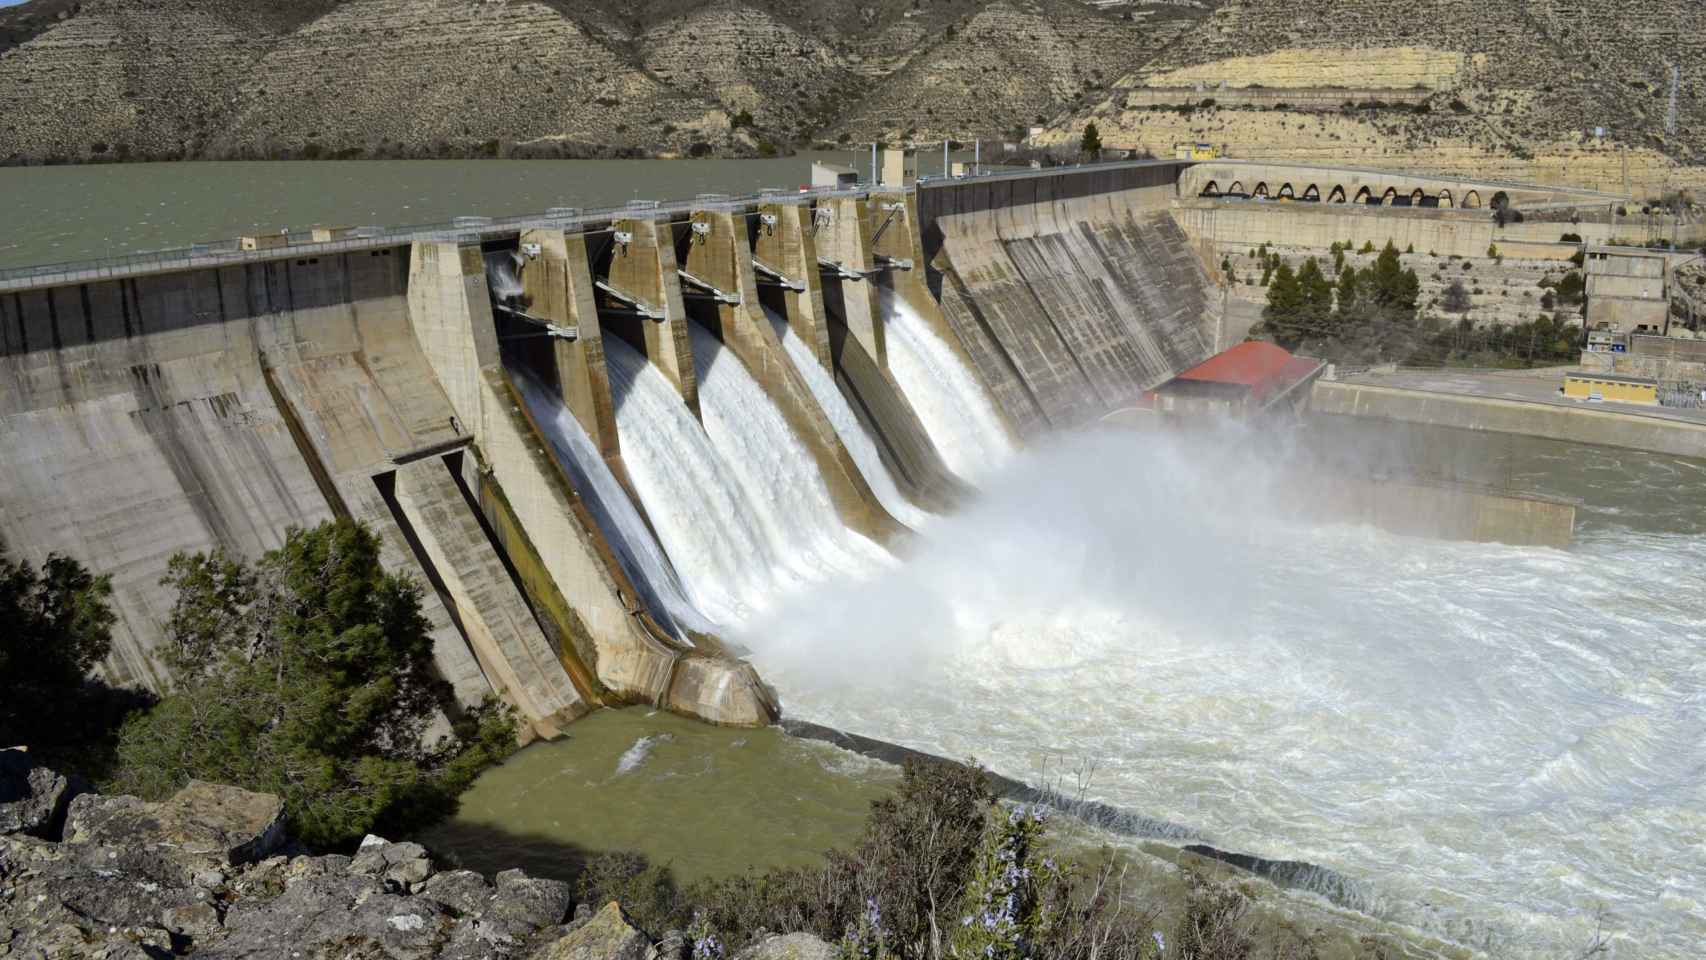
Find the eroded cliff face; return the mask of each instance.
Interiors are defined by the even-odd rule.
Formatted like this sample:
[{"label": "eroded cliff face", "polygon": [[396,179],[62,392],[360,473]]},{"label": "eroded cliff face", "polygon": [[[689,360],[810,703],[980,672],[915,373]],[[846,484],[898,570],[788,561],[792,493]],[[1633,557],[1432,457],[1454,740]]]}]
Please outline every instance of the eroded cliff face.
[{"label": "eroded cliff face", "polygon": [[0,159],[16,163],[56,160],[360,156],[606,155],[625,152],[739,154],[825,139],[990,134],[1081,104],[1152,55],[1178,28],[1099,12],[1074,0],[947,0],[921,7],[899,0],[848,4],[775,0],[641,0],[622,6],[581,0],[130,0],[36,1],[0,14]]}]

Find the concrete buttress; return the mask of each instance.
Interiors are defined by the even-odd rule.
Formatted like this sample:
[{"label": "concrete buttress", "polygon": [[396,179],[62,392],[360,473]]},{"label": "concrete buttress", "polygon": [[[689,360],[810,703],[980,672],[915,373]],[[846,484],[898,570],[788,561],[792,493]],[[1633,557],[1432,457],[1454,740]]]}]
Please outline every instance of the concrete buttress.
[{"label": "concrete buttress", "polygon": [[616,221],[614,228],[616,233],[607,282],[619,295],[638,302],[659,315],[643,320],[644,353],[676,389],[695,417],[699,416],[698,390],[678,273],[678,267],[670,226],[667,220],[635,218]]},{"label": "concrete buttress", "polygon": [[840,301],[840,318],[867,353],[880,367],[887,368],[887,349],[883,326],[883,316],[874,284],[876,275],[866,201],[858,196],[820,198],[813,211],[814,244],[822,264],[826,298]]},{"label": "concrete buttress", "polygon": [[780,291],[781,312],[794,332],[801,337],[827,370],[832,364],[828,326],[816,249],[811,229],[811,212],[803,203],[762,203],[748,226],[753,258],[767,270],[762,281]]},{"label": "concrete buttress", "polygon": [[763,312],[743,216],[728,209],[695,210],[683,238],[686,247],[685,270],[723,292],[736,294],[740,303],[702,299],[695,301],[695,313],[739,359],[775,403],[792,430],[811,453],[844,525],[880,543],[891,543],[904,529],[880,504],[784,348]]}]

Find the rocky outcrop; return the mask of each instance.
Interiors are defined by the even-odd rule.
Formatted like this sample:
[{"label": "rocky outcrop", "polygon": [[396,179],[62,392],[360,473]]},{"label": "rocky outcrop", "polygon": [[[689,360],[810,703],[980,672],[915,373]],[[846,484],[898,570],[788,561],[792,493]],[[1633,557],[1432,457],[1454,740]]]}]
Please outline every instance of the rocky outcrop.
[{"label": "rocky outcrop", "polygon": [[0,8],[0,161],[365,156],[595,155],[616,152],[741,154],[772,144],[903,135],[989,135],[1061,111],[1141,65],[1188,21],[1151,22],[1110,15],[1074,0],[973,0],[949,4],[801,4],[779,0],[723,0],[702,4],[643,2],[619,5],[574,0],[34,0],[20,8]]},{"label": "rocky outcrop", "polygon": [[[62,842],[32,834],[65,791],[65,778],[29,764],[25,751],[0,750],[0,798],[0,831],[0,958],[89,957],[134,960],[189,954],[210,960],[370,958],[374,960],[523,960],[686,960],[686,939],[674,932],[657,943],[630,923],[617,903],[574,905],[570,885],[509,869],[489,879],[468,870],[438,870],[424,846],[369,836],[352,856],[289,855],[277,797],[196,781],[167,801],[152,804],[133,797],[84,794],[70,801]],[[826,960],[830,948],[811,937],[774,938],[748,954],[754,960]],[[17,783],[28,783],[40,791],[19,797]]]},{"label": "rocky outcrop", "polygon": [[46,768],[34,765],[28,752],[25,748],[0,749],[0,834],[24,834],[51,839],[57,838],[73,793],[71,785],[66,778]]}]

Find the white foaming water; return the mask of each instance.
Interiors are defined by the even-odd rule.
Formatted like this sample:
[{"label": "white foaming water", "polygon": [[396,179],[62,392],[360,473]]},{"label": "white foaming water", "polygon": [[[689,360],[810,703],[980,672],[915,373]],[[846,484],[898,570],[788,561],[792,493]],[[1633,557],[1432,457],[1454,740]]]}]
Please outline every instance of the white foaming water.
[{"label": "white foaming water", "polygon": [[747,501],[705,433],[669,382],[638,352],[612,335],[604,338],[626,468],[664,547],[696,608],[715,622],[737,622],[749,616],[751,605],[762,604],[769,591],[770,569],[776,565]]},{"label": "white foaming water", "polygon": [[1313,862],[1342,873],[1371,893],[1370,913],[1507,958],[1575,957],[1590,940],[1602,904],[1617,956],[1691,958],[1706,936],[1706,607],[1706,538],[1589,527],[1570,551],[1403,539],[1355,525],[1308,527],[1290,523],[1265,463],[1229,452],[1249,445],[1096,433],[1021,454],[965,512],[932,523],[906,565],[857,584],[833,583],[789,601],[759,626],[779,639],[759,652],[760,667],[793,715],[953,757],[976,756],[1003,774],[1034,778],[1043,760],[1097,760],[1097,798],[1194,829],[1221,849]]},{"label": "white foaming water", "polygon": [[613,776],[619,777],[631,772],[643,763],[657,743],[673,740],[673,735],[665,733],[645,736],[638,738],[619,758]]},{"label": "white foaming water", "polygon": [[702,329],[692,327],[703,427],[694,419],[668,381],[643,356],[614,337],[606,338],[606,354],[617,395],[617,418],[631,478],[694,606],[717,624],[734,625],[748,620],[790,590],[831,577],[858,577],[890,560],[881,548],[841,526],[813,461],[739,360]]},{"label": "white foaming water", "polygon": [[769,541],[772,555],[783,559],[783,568],[774,571],[778,585],[785,589],[829,579],[862,576],[893,560],[882,548],[843,526],[814,459],[744,364],[706,329],[689,323],[704,430],[743,491]]},{"label": "white foaming water", "polygon": [[523,295],[524,290],[517,273],[520,257],[518,253],[511,251],[498,251],[485,254],[485,260],[489,287],[501,302]]},{"label": "white foaming water", "polygon": [[811,350],[782,317],[766,306],[763,310],[795,366],[874,493],[887,511],[900,522],[916,530],[934,516],[912,504],[900,490],[881,457],[875,443],[830,375],[817,360]]},{"label": "white foaming water", "polygon": [[884,318],[889,367],[947,466],[965,480],[975,480],[991,471],[1012,455],[1013,447],[995,411],[972,375],[911,307],[890,292],[882,289],[880,297]]},{"label": "white foaming water", "polygon": [[527,370],[511,368],[512,378],[552,449],[555,459],[568,473],[614,551],[625,573],[641,594],[648,610],[678,638],[691,644],[687,631],[713,632],[713,626],[693,607],[669,562],[644,521],[579,422],[556,395]]}]

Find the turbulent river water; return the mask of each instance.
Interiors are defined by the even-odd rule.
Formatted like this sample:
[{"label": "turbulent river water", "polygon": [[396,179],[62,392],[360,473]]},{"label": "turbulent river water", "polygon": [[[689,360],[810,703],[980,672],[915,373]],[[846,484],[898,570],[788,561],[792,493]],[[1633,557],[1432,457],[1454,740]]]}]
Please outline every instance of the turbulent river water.
[{"label": "turbulent river water", "polygon": [[[1351,878],[1356,909],[1504,957],[1559,957],[1590,942],[1599,916],[1639,956],[1690,957],[1706,939],[1706,658],[1706,464],[1664,457],[1418,430],[1357,445],[1358,426],[1336,423],[1299,436],[1143,437],[1116,432],[1067,437],[1022,454],[985,479],[979,502],[933,524],[905,566],[855,584],[829,583],[779,606],[746,640],[794,716],[954,757],[975,756],[1002,773],[1034,780],[1044,765],[1095,763],[1094,797],[1189,827],[1220,848],[1322,864]],[[1401,538],[1356,525],[1307,526],[1290,518],[1295,495],[1272,468],[1300,445],[1329,445],[1346,468],[1379,471],[1438,447],[1455,453],[1438,467],[1472,480],[1584,498],[1577,544],[1567,551]]]}]

